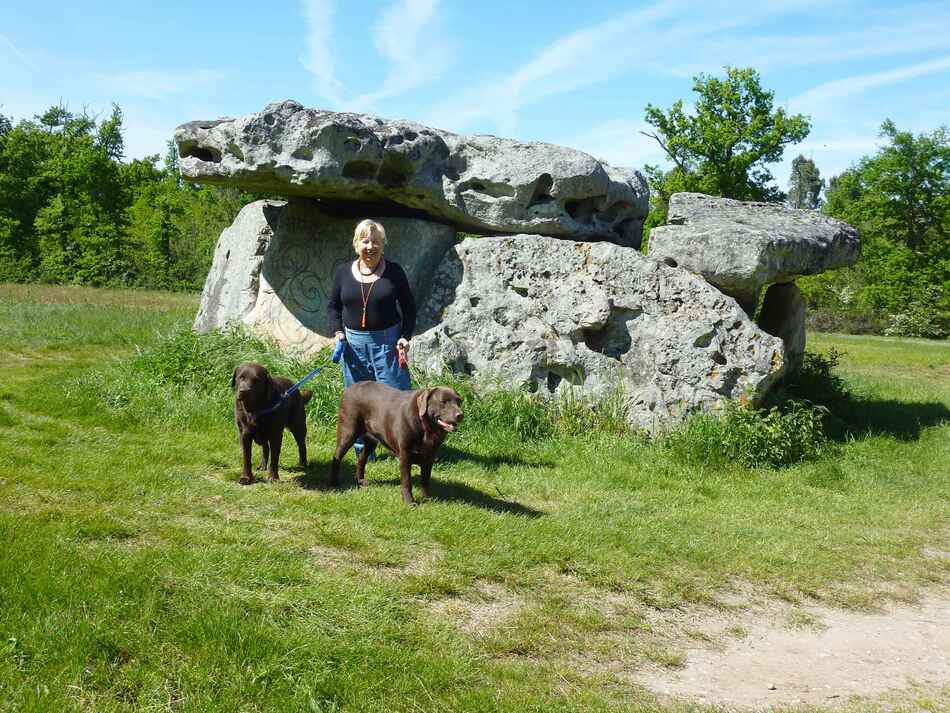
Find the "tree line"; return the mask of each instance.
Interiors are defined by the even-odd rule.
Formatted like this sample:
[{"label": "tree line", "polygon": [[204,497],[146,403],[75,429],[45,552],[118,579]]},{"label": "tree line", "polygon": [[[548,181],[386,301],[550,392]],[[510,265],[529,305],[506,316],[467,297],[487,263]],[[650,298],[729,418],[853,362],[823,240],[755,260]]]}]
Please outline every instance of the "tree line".
[{"label": "tree line", "polygon": [[130,286],[178,290],[200,290],[210,266],[217,237],[252,197],[234,190],[198,186],[179,180],[176,150],[171,142],[163,162],[159,155],[123,162],[122,112],[117,105],[103,120],[55,105],[41,115],[13,124],[11,119],[0,114],[0,281],[49,283],[100,286]]},{"label": "tree line", "polygon": [[[856,266],[799,280],[809,305],[813,328],[937,337],[950,334],[950,134],[945,127],[915,135],[885,121],[881,127],[882,148],[826,183],[814,161],[800,155],[794,160],[787,193],[778,187],[768,166],[781,160],[786,148],[804,140],[811,128],[809,119],[774,106],[774,93],[763,88],[758,73],[752,68],[727,68],[723,77],[700,74],[694,80],[695,103],[689,112],[679,100],[667,111],[648,104],[645,119],[651,130],[644,132],[661,146],[673,167],[645,166],[651,186],[651,210],[645,225],[645,244],[651,227],[665,223],[671,193],[693,191],[743,200],[784,202],[796,208],[819,209],[860,229],[864,255]],[[16,123],[0,114],[0,281],[41,281],[50,283],[194,290],[203,284],[219,234],[254,196],[236,190],[200,186],[180,180],[174,143],[169,142],[167,156],[123,161],[122,111],[117,106],[102,120],[55,105],[42,115]]]},{"label": "tree line", "polygon": [[798,280],[808,303],[812,328],[853,332],[873,332],[904,336],[945,337],[950,333],[950,132],[944,127],[918,134],[899,130],[890,119],[883,122],[880,133],[883,145],[874,155],[864,157],[826,185],[814,161],[800,155],[793,161],[788,193],[779,190],[767,165],[781,160],[785,148],[803,140],[810,132],[809,118],[774,107],[774,93],[762,88],[758,73],[752,69],[727,68],[725,78],[699,74],[694,80],[695,108],[688,114],[679,100],[667,112],[648,104],[645,119],[653,130],[644,132],[662,147],[673,168],[645,167],[651,186],[651,211],[645,225],[645,241],[651,227],[665,223],[670,194],[684,190],[743,200],[784,202],[793,207],[820,210],[860,229],[863,258],[854,266]]}]

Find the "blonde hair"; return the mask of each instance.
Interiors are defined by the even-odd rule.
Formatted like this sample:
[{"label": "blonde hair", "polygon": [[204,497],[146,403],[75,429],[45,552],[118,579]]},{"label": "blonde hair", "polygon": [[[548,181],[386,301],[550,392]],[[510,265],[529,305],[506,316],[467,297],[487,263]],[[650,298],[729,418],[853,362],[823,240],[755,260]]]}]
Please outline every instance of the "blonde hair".
[{"label": "blonde hair", "polygon": [[352,242],[354,248],[356,248],[358,242],[364,238],[376,233],[382,246],[385,247],[386,241],[386,235],[384,227],[379,222],[369,219],[364,219],[356,226]]}]

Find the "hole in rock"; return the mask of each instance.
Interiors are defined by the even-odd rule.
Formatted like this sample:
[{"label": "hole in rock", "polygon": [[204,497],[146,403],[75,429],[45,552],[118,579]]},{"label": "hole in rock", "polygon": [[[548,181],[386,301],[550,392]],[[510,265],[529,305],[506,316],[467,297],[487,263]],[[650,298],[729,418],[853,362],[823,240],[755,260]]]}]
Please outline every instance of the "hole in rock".
[{"label": "hole in rock", "polygon": [[543,173],[538,178],[536,182],[530,199],[526,207],[529,208],[533,206],[549,203],[555,200],[550,193],[553,186],[553,179],[549,173]]},{"label": "hole in rock", "polygon": [[614,307],[603,327],[583,329],[582,334],[585,345],[591,350],[612,358],[619,360],[630,351],[632,343],[629,324],[633,320],[642,314],[641,310]]},{"label": "hole in rock", "polygon": [[717,351],[712,354],[711,357],[714,362],[720,365],[724,365],[728,362],[726,358],[721,352]]},{"label": "hole in rock", "polygon": [[549,392],[554,393],[557,389],[558,386],[563,379],[560,375],[552,371],[549,371],[547,376],[546,383],[546,387]]},{"label": "hole in rock", "polygon": [[413,175],[415,171],[411,162],[406,156],[396,153],[388,153],[379,169],[377,176],[377,180],[384,186],[388,188],[397,188],[405,186]]},{"label": "hole in rock", "polygon": [[221,152],[213,148],[200,146],[194,141],[181,142],[178,147],[179,154],[180,158],[193,157],[205,162],[220,163],[221,159]]},{"label": "hole in rock", "polygon": [[228,152],[242,162],[244,159],[244,155],[239,146],[231,141],[228,146]]},{"label": "hole in rock", "polygon": [[525,287],[512,285],[511,288],[513,291],[523,297],[528,297],[528,289]]},{"label": "hole in rock", "polygon": [[595,213],[604,200],[606,196],[595,196],[589,198],[570,200],[566,201],[564,207],[569,216],[578,222],[584,224],[590,224]]},{"label": "hole in rock", "polygon": [[405,139],[409,141],[414,141],[419,135],[415,132],[408,129],[404,134]]},{"label": "hole in rock", "polygon": [[312,150],[306,147],[299,147],[291,154],[292,158],[303,160],[309,160],[313,159],[314,154]]},{"label": "hole in rock", "polygon": [[376,173],[376,168],[374,164],[368,161],[354,160],[346,163],[341,171],[344,177],[360,180],[368,180],[374,178]]},{"label": "hole in rock", "polygon": [[471,179],[459,184],[458,191],[472,191],[484,194],[495,198],[508,197],[513,197],[515,192],[512,186],[502,183],[497,183],[482,179]]},{"label": "hole in rock", "polygon": [[700,348],[704,348],[708,347],[711,343],[714,334],[712,330],[701,335],[695,339],[694,343],[694,347]]},{"label": "hole in rock", "polygon": [[469,298],[470,306],[473,308],[477,307],[480,302],[480,298],[476,297],[471,297]]},{"label": "hole in rock", "polygon": [[677,261],[670,257],[667,257],[663,259],[663,263],[669,266],[674,268],[678,267],[678,265]]}]

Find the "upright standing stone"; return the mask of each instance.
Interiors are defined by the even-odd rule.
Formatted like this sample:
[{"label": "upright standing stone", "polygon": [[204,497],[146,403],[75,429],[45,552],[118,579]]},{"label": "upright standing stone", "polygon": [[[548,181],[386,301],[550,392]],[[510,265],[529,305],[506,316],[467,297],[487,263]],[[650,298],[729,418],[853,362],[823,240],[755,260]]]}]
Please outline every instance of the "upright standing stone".
[{"label": "upright standing stone", "polygon": [[781,338],[785,347],[785,354],[788,376],[801,369],[804,357],[806,336],[805,327],[806,304],[803,295],[795,283],[778,283],[770,286],[766,292],[757,322],[760,328],[771,335]]},{"label": "upright standing stone", "polygon": [[536,236],[520,236],[466,239],[447,254],[435,278],[431,295],[420,316],[420,332],[412,346],[413,363],[429,370],[449,369],[476,374],[488,381],[599,400],[614,398],[625,407],[631,426],[652,431],[668,427],[693,412],[713,409],[727,399],[759,399],[784,372],[782,341],[760,330],[733,300],[693,274],[648,260],[636,250],[605,243],[581,243]]},{"label": "upright standing stone", "polygon": [[[195,327],[201,332],[236,322],[300,355],[311,355],[333,341],[327,327],[326,308],[336,266],[356,259],[351,240],[355,226],[361,218],[340,217],[329,214],[314,201],[295,200],[285,204],[262,200],[246,207],[232,227],[224,232],[216,250],[215,263],[218,269],[209,274]],[[379,218],[387,232],[386,258],[399,263],[405,269],[416,300],[424,300],[430,288],[433,273],[447,251],[455,242],[455,230],[448,226],[418,219],[385,217]],[[268,223],[268,231],[260,230],[260,221],[248,217],[279,209],[275,226]],[[234,247],[242,241],[258,246],[252,251],[236,252]],[[241,293],[241,300],[220,300],[220,294]],[[240,234],[241,227],[250,228],[250,234]]]}]

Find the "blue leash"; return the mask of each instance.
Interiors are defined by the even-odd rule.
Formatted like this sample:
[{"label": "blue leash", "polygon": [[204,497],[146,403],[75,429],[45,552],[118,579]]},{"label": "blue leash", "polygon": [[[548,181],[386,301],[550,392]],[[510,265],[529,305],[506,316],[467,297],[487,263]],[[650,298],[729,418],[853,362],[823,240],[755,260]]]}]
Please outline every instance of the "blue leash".
[{"label": "blue leash", "polygon": [[321,369],[319,367],[314,369],[303,378],[288,389],[281,395],[275,404],[268,408],[259,412],[252,414],[255,419],[268,415],[280,408],[289,397],[299,391],[300,387],[320,373]]}]

